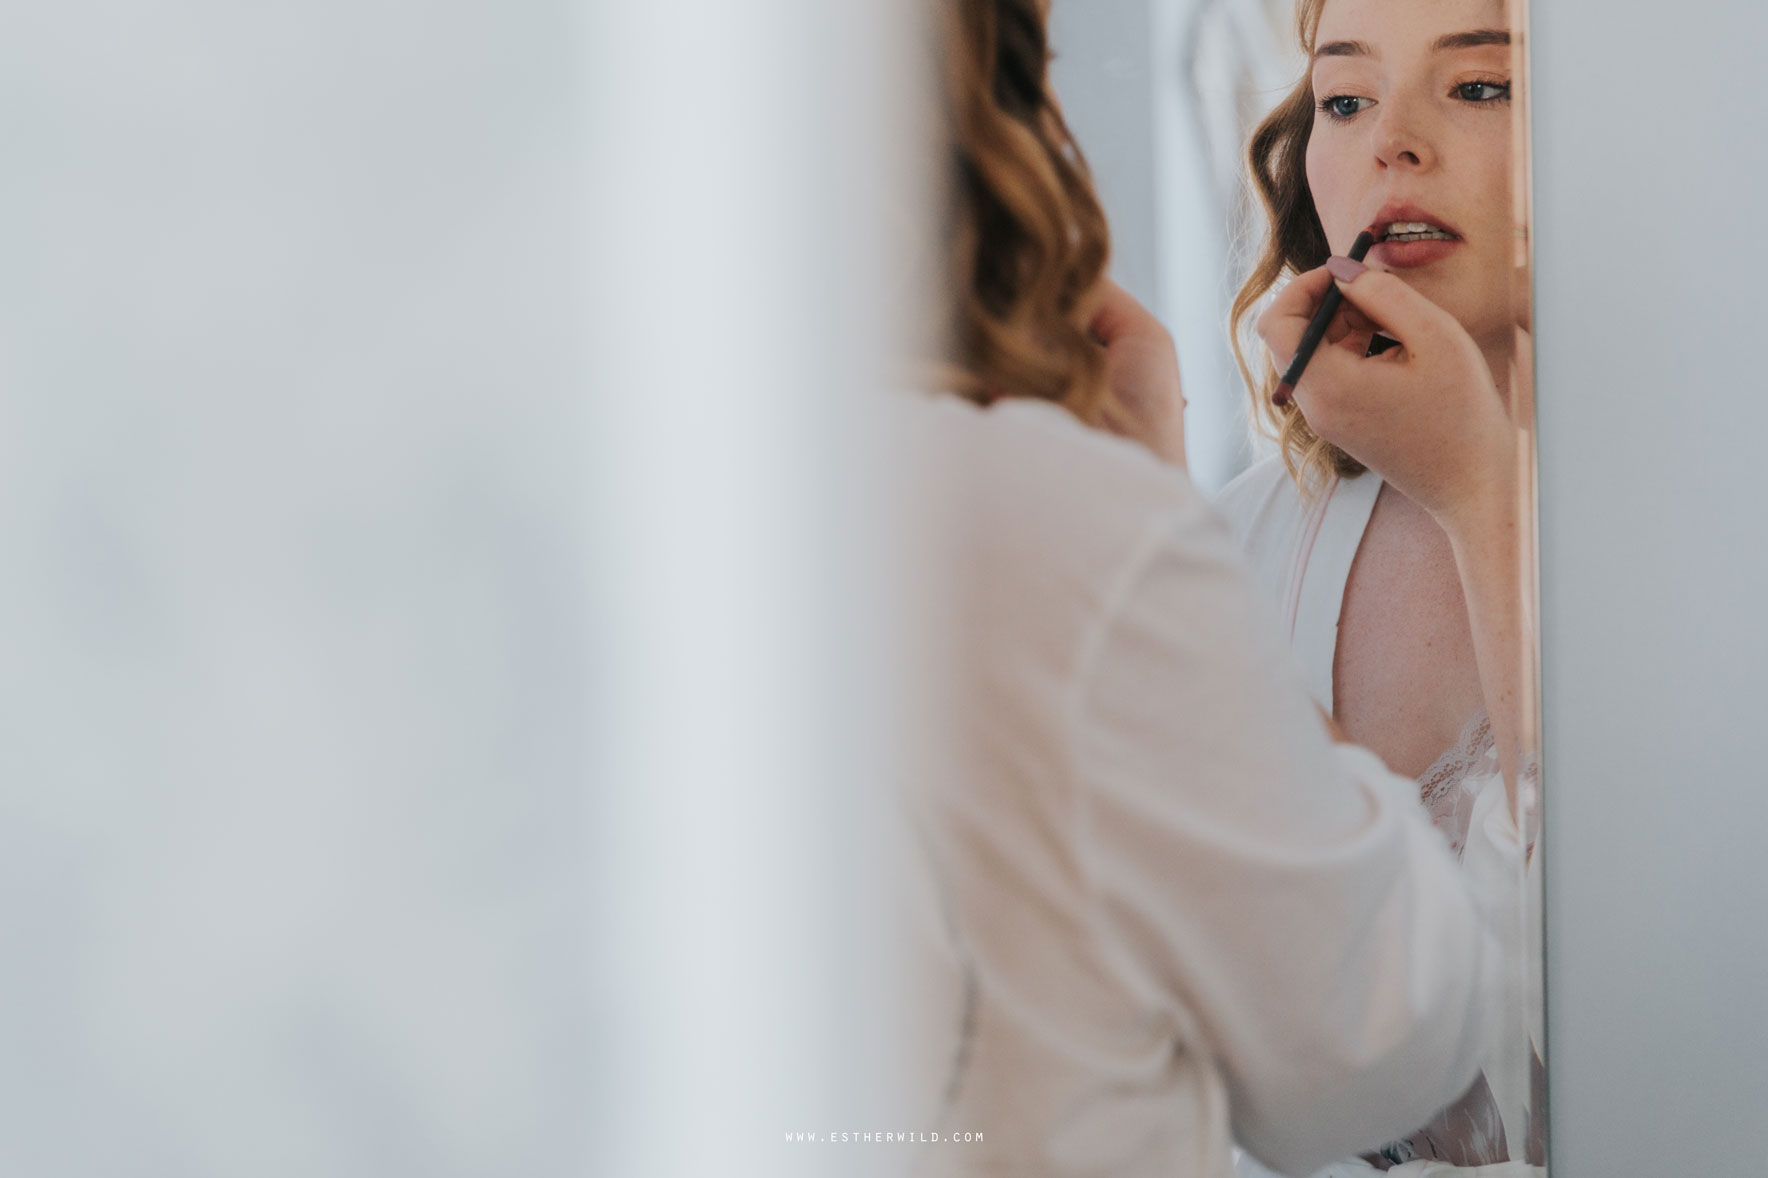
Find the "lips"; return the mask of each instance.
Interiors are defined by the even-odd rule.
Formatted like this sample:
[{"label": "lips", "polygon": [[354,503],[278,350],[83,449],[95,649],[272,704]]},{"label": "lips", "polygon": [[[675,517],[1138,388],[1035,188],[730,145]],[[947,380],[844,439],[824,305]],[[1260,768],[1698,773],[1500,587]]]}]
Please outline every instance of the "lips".
[{"label": "lips", "polygon": [[1389,268],[1404,269],[1428,264],[1454,254],[1464,243],[1457,228],[1417,204],[1391,203],[1382,208],[1371,221],[1371,227],[1377,235],[1378,243],[1371,252],[1372,259]]},{"label": "lips", "polygon": [[1408,203],[1389,203],[1381,208],[1370,222],[1371,227],[1378,231],[1378,240],[1384,240],[1388,237],[1390,229],[1397,226],[1419,227],[1445,234],[1452,238],[1458,239],[1462,236],[1456,227],[1423,207]]}]

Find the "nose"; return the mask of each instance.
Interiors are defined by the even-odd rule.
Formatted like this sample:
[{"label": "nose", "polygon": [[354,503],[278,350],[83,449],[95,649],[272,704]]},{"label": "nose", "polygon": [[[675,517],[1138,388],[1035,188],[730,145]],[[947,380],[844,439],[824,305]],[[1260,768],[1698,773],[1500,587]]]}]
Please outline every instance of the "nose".
[{"label": "nose", "polygon": [[1375,129],[1375,152],[1378,163],[1382,168],[1422,169],[1434,166],[1437,161],[1437,154],[1430,135],[1415,111],[1410,110],[1403,101],[1390,101],[1377,108],[1378,114]]}]

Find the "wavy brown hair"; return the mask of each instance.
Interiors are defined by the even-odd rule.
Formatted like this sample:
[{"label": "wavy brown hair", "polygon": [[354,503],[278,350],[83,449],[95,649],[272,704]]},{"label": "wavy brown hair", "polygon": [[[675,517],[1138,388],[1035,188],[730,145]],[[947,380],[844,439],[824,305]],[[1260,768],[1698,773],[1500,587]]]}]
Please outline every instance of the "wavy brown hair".
[{"label": "wavy brown hair", "polygon": [[1053,98],[1048,81],[1047,0],[938,0],[943,10],[943,119],[949,157],[945,241],[953,314],[936,383],[982,405],[1004,396],[1038,397],[1061,404],[1092,425],[1111,408],[1101,351],[1088,332],[1109,254],[1109,234],[1090,174]]},{"label": "wavy brown hair", "polygon": [[[1239,368],[1251,396],[1254,427],[1278,441],[1284,462],[1304,494],[1313,495],[1324,489],[1332,476],[1355,476],[1366,468],[1344,451],[1316,436],[1294,400],[1279,409],[1270,402],[1279,377],[1267,353],[1251,339],[1249,319],[1265,295],[1287,274],[1297,274],[1323,266],[1331,252],[1306,179],[1306,154],[1317,109],[1310,70],[1255,130],[1248,147],[1249,176],[1268,218],[1268,231],[1254,266],[1231,306],[1232,345]],[[1311,62],[1324,0],[1298,0],[1297,33],[1302,48]],[[1256,376],[1246,355],[1250,346],[1262,357]]]}]

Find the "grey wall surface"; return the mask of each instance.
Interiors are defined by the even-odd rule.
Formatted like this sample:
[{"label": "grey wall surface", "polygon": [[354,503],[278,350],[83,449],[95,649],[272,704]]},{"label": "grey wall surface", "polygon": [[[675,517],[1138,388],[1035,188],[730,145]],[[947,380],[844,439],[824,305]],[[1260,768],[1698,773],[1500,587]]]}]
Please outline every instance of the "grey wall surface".
[{"label": "grey wall surface", "polygon": [[10,7],[0,56],[8,178],[0,194],[0,650],[0,1172],[69,1176],[581,1174],[591,1050],[585,719],[591,694],[582,478],[581,309],[569,244],[581,199],[572,12],[568,3],[97,3]]},{"label": "grey wall surface", "polygon": [[[783,1150],[783,1130],[879,1129],[861,1095],[876,1076],[858,1018],[895,958],[848,890],[875,830],[857,796],[883,800],[892,745],[871,738],[875,587],[899,564],[862,491],[887,463],[859,393],[899,387],[879,292],[922,306],[921,127],[897,141],[912,39],[899,2],[503,0],[78,0],[8,8],[1,56],[0,193],[0,1073],[0,1174],[90,1178],[577,1178],[582,1175],[862,1176],[901,1153],[827,1143]],[[854,227],[900,225],[889,245]]]},{"label": "grey wall surface", "polygon": [[1160,150],[1155,119],[1158,66],[1154,49],[1160,9],[1190,0],[1071,0],[1051,6],[1050,32],[1055,58],[1051,74],[1066,114],[1093,171],[1114,237],[1113,274],[1121,284],[1158,314],[1166,315],[1169,281],[1161,274],[1156,244],[1161,213],[1154,160]]},{"label": "grey wall surface", "polygon": [[[1761,1168],[1768,1092],[1768,923],[1762,832],[1768,828],[1768,763],[1761,738],[1768,695],[1768,547],[1761,451],[1768,424],[1761,358],[1768,243],[1757,229],[1768,168],[1768,98],[1759,81],[1768,10],[1743,2],[1681,5],[1672,21],[1656,5],[1554,0],[1535,4],[1533,46],[1544,677],[1551,1162],[1555,1178],[1605,1178]],[[1646,63],[1649,86],[1615,86],[1615,63]]]},{"label": "grey wall surface", "polygon": [[1200,0],[1062,0],[1051,8],[1052,78],[1066,116],[1090,164],[1114,237],[1112,275],[1169,327],[1178,348],[1187,399],[1187,448],[1192,478],[1207,491],[1216,490],[1248,463],[1250,452],[1243,388],[1228,346],[1226,307],[1230,217],[1213,185],[1208,144],[1183,72]]}]

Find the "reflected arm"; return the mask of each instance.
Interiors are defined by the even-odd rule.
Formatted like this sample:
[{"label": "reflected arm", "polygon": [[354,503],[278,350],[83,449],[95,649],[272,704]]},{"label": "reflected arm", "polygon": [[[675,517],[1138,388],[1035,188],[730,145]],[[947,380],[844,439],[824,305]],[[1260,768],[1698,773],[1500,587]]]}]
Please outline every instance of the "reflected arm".
[{"label": "reflected arm", "polygon": [[1512,814],[1517,814],[1518,777],[1524,754],[1532,747],[1530,713],[1533,636],[1525,606],[1531,581],[1527,575],[1532,497],[1525,492],[1522,478],[1507,469],[1494,479],[1489,490],[1459,511],[1437,515],[1449,538],[1464,592],[1480,679]]}]

